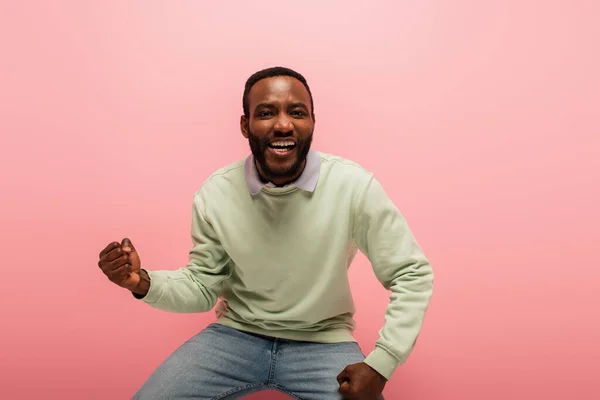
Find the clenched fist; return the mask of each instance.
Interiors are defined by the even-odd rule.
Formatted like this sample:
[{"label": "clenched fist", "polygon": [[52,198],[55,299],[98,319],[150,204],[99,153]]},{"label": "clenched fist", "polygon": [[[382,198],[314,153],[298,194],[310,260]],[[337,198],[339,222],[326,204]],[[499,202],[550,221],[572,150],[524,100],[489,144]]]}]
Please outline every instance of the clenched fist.
[{"label": "clenched fist", "polygon": [[137,294],[145,295],[149,288],[149,279],[145,271],[141,271],[141,264],[139,256],[137,252],[129,239],[125,238],[121,243],[115,242],[111,243],[100,252],[98,265],[110,281]]},{"label": "clenched fist", "polygon": [[342,395],[344,400],[376,400],[381,398],[381,394],[386,384],[387,380],[375,370],[365,363],[361,362],[347,366],[338,376],[337,379],[340,386],[339,391]]}]

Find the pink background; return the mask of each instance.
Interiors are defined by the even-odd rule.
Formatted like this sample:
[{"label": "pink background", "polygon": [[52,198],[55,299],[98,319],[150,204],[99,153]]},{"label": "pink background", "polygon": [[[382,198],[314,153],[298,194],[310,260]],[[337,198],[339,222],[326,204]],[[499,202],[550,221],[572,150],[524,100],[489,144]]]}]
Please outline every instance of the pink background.
[{"label": "pink background", "polygon": [[[161,361],[179,345],[214,319],[213,313],[177,316],[149,308],[106,280],[97,268],[97,253],[109,242],[129,235],[138,248],[146,269],[175,269],[187,263],[192,194],[212,171],[247,154],[248,148],[238,129],[243,83],[252,72],[271,65],[288,65],[306,75],[314,92],[317,117],[315,148],[354,159],[375,173],[406,217],[436,270],[436,290],[418,345],[408,363],[399,369],[384,391],[389,399],[598,399],[600,348],[599,273],[600,173],[598,2],[594,1],[418,1],[312,1],[279,3],[179,1],[26,2],[2,1],[0,8],[0,263],[0,397],[7,399],[127,399]],[[366,351],[373,349],[388,296],[376,281],[364,257],[359,257],[350,272],[358,307],[356,335]]]}]

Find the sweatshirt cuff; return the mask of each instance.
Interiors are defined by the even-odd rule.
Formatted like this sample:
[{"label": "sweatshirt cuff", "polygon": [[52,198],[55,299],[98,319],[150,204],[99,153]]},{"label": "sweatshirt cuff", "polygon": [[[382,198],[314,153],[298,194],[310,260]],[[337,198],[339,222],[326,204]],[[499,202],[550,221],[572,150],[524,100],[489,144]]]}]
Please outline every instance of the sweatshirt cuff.
[{"label": "sweatshirt cuff", "polygon": [[145,270],[150,278],[150,285],[148,293],[144,296],[142,296],[132,292],[134,297],[143,301],[150,304],[158,302],[163,296],[166,283],[166,278],[162,276],[151,271]]},{"label": "sweatshirt cuff", "polygon": [[400,361],[394,356],[382,348],[376,347],[366,358],[364,362],[388,380],[389,380],[396,369],[400,365]]}]

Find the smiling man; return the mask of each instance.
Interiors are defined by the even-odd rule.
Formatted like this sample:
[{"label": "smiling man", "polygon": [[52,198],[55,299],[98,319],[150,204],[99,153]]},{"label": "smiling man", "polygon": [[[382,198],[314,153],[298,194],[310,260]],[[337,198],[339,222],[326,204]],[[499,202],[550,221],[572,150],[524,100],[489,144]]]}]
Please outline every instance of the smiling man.
[{"label": "smiling man", "polygon": [[[250,144],[251,155],[212,174],[195,193],[192,211],[192,246],[188,265],[178,270],[149,271],[141,268],[140,256],[129,239],[111,243],[101,251],[98,264],[109,279],[149,305],[167,311],[185,313],[206,312],[216,307],[217,321],[187,341],[161,364],[133,397],[137,399],[238,399],[249,393],[267,389],[279,390],[297,399],[326,400],[340,399],[369,400],[381,399],[383,388],[398,366],[404,363],[414,347],[432,294],[433,272],[403,217],[374,176],[352,161],[311,149],[315,120],[312,94],[304,77],[289,68],[276,67],[257,72],[248,79],[243,96],[243,114],[240,121],[241,131]],[[358,249],[367,256],[379,281],[392,294],[374,351],[365,356],[353,337],[355,308],[348,280],[348,269]]]}]

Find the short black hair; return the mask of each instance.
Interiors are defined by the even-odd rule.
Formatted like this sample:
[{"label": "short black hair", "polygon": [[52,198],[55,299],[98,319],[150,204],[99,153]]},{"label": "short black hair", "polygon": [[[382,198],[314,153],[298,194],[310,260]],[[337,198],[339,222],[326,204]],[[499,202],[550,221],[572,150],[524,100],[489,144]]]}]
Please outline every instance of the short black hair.
[{"label": "short black hair", "polygon": [[285,67],[277,66],[261,70],[256,72],[247,79],[243,95],[243,110],[244,114],[248,119],[250,114],[248,97],[251,89],[257,82],[263,79],[268,78],[281,76],[285,76],[294,78],[301,82],[307,90],[310,98],[311,106],[311,112],[314,119],[314,103],[311,91],[305,78],[300,73]]}]

